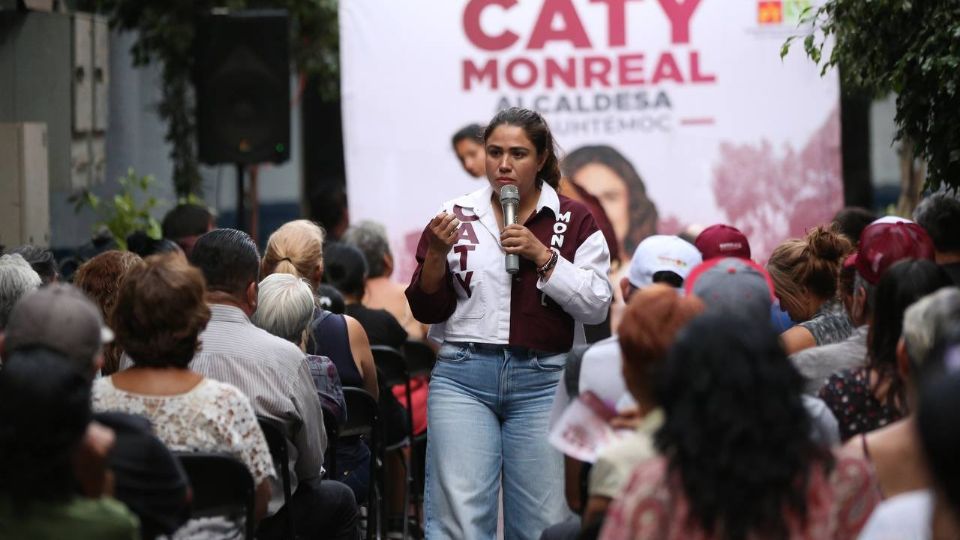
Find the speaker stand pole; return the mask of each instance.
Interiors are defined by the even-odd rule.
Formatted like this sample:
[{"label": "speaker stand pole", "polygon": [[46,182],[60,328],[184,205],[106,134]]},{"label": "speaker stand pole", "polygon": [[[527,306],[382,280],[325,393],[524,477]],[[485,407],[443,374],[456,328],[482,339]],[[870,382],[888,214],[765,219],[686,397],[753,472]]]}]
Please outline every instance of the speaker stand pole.
[{"label": "speaker stand pole", "polygon": [[236,178],[237,182],[236,191],[236,228],[241,231],[245,231],[245,205],[244,180],[245,166],[240,163],[236,163]]}]

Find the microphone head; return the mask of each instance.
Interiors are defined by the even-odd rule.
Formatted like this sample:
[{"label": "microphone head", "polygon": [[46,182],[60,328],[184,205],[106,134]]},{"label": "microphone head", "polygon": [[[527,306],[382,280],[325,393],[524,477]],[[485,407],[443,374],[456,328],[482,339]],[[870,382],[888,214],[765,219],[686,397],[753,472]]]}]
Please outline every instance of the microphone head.
[{"label": "microphone head", "polygon": [[502,187],[500,193],[500,198],[501,204],[504,204],[512,202],[519,203],[519,192],[517,186],[509,184]]}]

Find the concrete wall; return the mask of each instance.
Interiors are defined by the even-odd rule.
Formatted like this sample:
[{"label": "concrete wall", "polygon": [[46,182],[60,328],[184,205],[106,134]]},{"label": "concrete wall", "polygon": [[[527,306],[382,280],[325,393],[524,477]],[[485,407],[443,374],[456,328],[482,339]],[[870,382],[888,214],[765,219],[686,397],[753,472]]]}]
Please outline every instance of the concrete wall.
[{"label": "concrete wall", "polygon": [[[112,32],[110,42],[110,62],[111,76],[109,92],[110,122],[106,139],[107,168],[105,184],[94,187],[94,192],[103,197],[110,197],[120,189],[116,180],[132,167],[137,173],[154,175],[157,181],[152,195],[167,203],[156,209],[155,216],[159,220],[176,202],[171,176],[173,168],[169,155],[171,146],[164,140],[166,129],[156,111],[161,95],[161,69],[158,64],[134,69],[130,50],[136,34]],[[301,186],[300,110],[294,98],[291,113],[291,160],[281,165],[266,165],[261,167],[259,186],[259,199],[263,211],[280,205],[288,213],[295,205],[299,205]],[[55,247],[74,247],[88,241],[95,218],[88,209],[76,215],[65,199],[51,202],[53,238]],[[207,203],[221,214],[231,214],[235,208],[236,191],[235,168],[232,164],[214,167],[202,167],[204,197]],[[291,87],[295,93],[297,86],[295,80]]]}]

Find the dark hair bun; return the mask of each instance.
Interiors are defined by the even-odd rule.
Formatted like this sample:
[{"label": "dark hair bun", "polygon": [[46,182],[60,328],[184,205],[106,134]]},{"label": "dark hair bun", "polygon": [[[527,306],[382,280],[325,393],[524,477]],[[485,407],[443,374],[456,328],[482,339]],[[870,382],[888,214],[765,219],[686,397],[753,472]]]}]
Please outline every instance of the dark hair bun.
[{"label": "dark hair bun", "polygon": [[826,261],[842,263],[845,257],[853,250],[853,246],[851,242],[848,238],[841,234],[835,225],[832,224],[828,225],[820,225],[808,232],[806,239],[807,247],[810,253],[814,258]]}]

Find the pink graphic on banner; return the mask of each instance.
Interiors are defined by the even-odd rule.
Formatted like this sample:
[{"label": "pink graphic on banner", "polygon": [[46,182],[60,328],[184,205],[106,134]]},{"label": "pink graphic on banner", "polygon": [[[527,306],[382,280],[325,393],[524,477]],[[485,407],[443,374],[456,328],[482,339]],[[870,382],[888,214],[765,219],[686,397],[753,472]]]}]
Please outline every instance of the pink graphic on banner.
[{"label": "pink graphic on banner", "polygon": [[839,110],[834,109],[825,122],[813,135],[799,154],[787,143],[779,154],[765,138],[758,145],[721,142],[719,162],[714,166],[713,191],[718,206],[726,216],[728,223],[740,229],[749,239],[755,259],[764,261],[778,244],[787,238],[802,236],[809,227],[830,221],[843,202],[839,145]]}]

